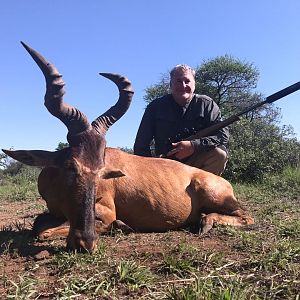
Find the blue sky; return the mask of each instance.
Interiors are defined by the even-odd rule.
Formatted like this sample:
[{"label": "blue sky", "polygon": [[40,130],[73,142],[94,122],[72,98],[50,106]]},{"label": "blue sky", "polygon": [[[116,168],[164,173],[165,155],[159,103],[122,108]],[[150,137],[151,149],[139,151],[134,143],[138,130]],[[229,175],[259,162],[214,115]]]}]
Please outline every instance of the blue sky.
[{"label": "blue sky", "polygon": [[[133,147],[136,132],[146,104],[143,99],[145,88],[159,81],[162,74],[168,72],[175,64],[184,63],[197,67],[205,60],[228,54],[247,62],[252,63],[259,69],[260,75],[257,90],[267,96],[300,80],[300,0],[254,0],[250,1],[230,0],[212,0],[208,1],[196,0],[185,1],[171,0],[155,0],[149,1],[137,0],[119,1],[33,0],[22,1],[10,0],[1,0],[0,21],[0,76],[1,148],[54,150],[58,143],[66,141],[66,128],[60,121],[49,114],[43,104],[45,87],[43,75],[19,42],[21,40],[37,50],[56,66],[63,75],[66,85],[65,101],[81,110],[92,121],[114,104],[118,96],[116,87],[106,79],[98,75],[99,72],[110,72],[124,74],[133,82],[135,93],[132,105],[126,115],[111,127],[107,135],[107,146]],[[292,125],[300,140],[300,126],[299,107],[300,91],[276,102],[282,110],[282,123]]]}]

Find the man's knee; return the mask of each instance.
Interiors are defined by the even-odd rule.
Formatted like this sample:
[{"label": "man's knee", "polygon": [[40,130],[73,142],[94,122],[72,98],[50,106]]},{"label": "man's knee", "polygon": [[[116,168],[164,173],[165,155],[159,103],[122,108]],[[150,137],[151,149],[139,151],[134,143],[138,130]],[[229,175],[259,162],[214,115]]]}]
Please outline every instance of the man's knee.
[{"label": "man's knee", "polygon": [[225,169],[227,161],[228,156],[226,151],[220,148],[216,147],[216,148],[206,151],[195,154],[187,161],[187,164],[204,170],[213,173],[217,175],[221,175]]},{"label": "man's knee", "polygon": [[203,169],[217,175],[221,175],[224,171],[226,166],[227,160],[227,152],[220,148],[217,147],[209,151],[207,159],[202,168]]},{"label": "man's knee", "polygon": [[220,163],[224,163],[224,165],[227,161],[227,157],[228,158],[227,152],[220,148],[217,147],[212,150],[210,151],[212,151],[214,156],[216,157],[214,158],[220,162]]}]

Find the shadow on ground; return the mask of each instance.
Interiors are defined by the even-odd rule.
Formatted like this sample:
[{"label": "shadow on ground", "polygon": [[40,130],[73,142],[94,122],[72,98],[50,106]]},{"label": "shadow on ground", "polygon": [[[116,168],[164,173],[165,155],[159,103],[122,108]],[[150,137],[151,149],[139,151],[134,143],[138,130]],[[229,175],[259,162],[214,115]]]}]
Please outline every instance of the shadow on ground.
[{"label": "shadow on ground", "polygon": [[42,251],[47,251],[51,254],[55,254],[58,250],[57,247],[52,247],[48,245],[39,245],[36,238],[33,234],[31,230],[26,229],[18,230],[18,231],[10,229],[2,229],[0,232],[0,255],[5,254],[16,255],[24,257],[34,256]]}]

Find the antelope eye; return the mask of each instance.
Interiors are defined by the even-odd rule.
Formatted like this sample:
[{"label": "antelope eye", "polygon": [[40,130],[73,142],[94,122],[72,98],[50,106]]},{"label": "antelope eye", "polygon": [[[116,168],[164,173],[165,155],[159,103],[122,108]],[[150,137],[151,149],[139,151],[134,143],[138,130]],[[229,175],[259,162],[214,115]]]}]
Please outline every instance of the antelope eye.
[{"label": "antelope eye", "polygon": [[77,169],[78,168],[73,167],[69,167],[68,170],[69,172],[74,174],[75,175],[79,173]]},{"label": "antelope eye", "polygon": [[68,186],[72,186],[73,185],[75,181],[78,176],[79,173],[77,168],[73,166],[68,166],[70,167],[66,168],[67,173],[66,174],[66,182]]},{"label": "antelope eye", "polygon": [[79,171],[77,166],[72,163],[69,163],[64,166],[65,170],[67,170],[68,173],[71,174],[75,175],[79,174]]}]

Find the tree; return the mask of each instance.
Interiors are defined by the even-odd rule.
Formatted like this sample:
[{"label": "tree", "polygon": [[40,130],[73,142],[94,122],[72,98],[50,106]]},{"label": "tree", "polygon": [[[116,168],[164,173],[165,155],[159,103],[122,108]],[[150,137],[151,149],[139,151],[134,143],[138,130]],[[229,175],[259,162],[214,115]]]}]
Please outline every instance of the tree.
[{"label": "tree", "polygon": [[7,157],[6,154],[2,153],[0,153],[0,169],[5,168],[6,164]]},{"label": "tree", "polygon": [[134,152],[132,148],[124,147],[119,147],[117,148],[125,152],[130,154],[134,154]]},{"label": "tree", "polygon": [[256,67],[252,64],[240,61],[240,60],[228,55],[216,57],[215,59],[204,61],[202,65],[196,70],[196,76],[197,80],[196,91],[210,95],[220,107],[225,103],[231,103],[242,94],[250,94],[253,88],[256,88],[259,73]]},{"label": "tree", "polygon": [[[231,136],[229,144],[230,158],[225,175],[230,179],[243,180],[250,181],[262,179],[264,174],[281,172],[285,166],[295,166],[299,164],[299,160],[300,144],[294,136],[292,127],[279,127],[280,114],[280,110],[272,104],[270,105],[265,105],[245,115],[243,120],[231,126]],[[231,115],[262,101],[264,96],[255,90],[259,76],[259,71],[253,64],[242,61],[229,55],[217,57],[213,59],[205,61],[200,66],[196,68],[196,93],[205,94],[213,98],[220,108],[225,119]],[[169,77],[165,74],[162,77],[160,82],[145,89],[146,93],[144,98],[147,103],[168,92],[169,82]]]},{"label": "tree", "polygon": [[[228,117],[233,114],[243,110],[256,104],[263,101],[263,95],[255,91],[255,90],[259,76],[259,70],[251,63],[243,62],[238,59],[228,55],[216,57],[215,59],[204,61],[201,66],[196,69],[196,92],[200,94],[208,94],[218,104],[224,117]],[[278,121],[280,115],[278,109],[272,105],[265,105],[243,116],[249,119],[259,118],[268,116],[269,122]]]},{"label": "tree", "polygon": [[144,100],[148,103],[152,102],[153,100],[166,94],[169,92],[169,84],[170,80],[169,79],[169,75],[165,74],[164,73],[161,77],[160,82],[151,86],[146,88],[145,90],[146,94],[144,97]]},{"label": "tree", "polygon": [[60,141],[55,149],[56,150],[61,150],[70,146],[69,145],[68,143],[61,142]]}]

